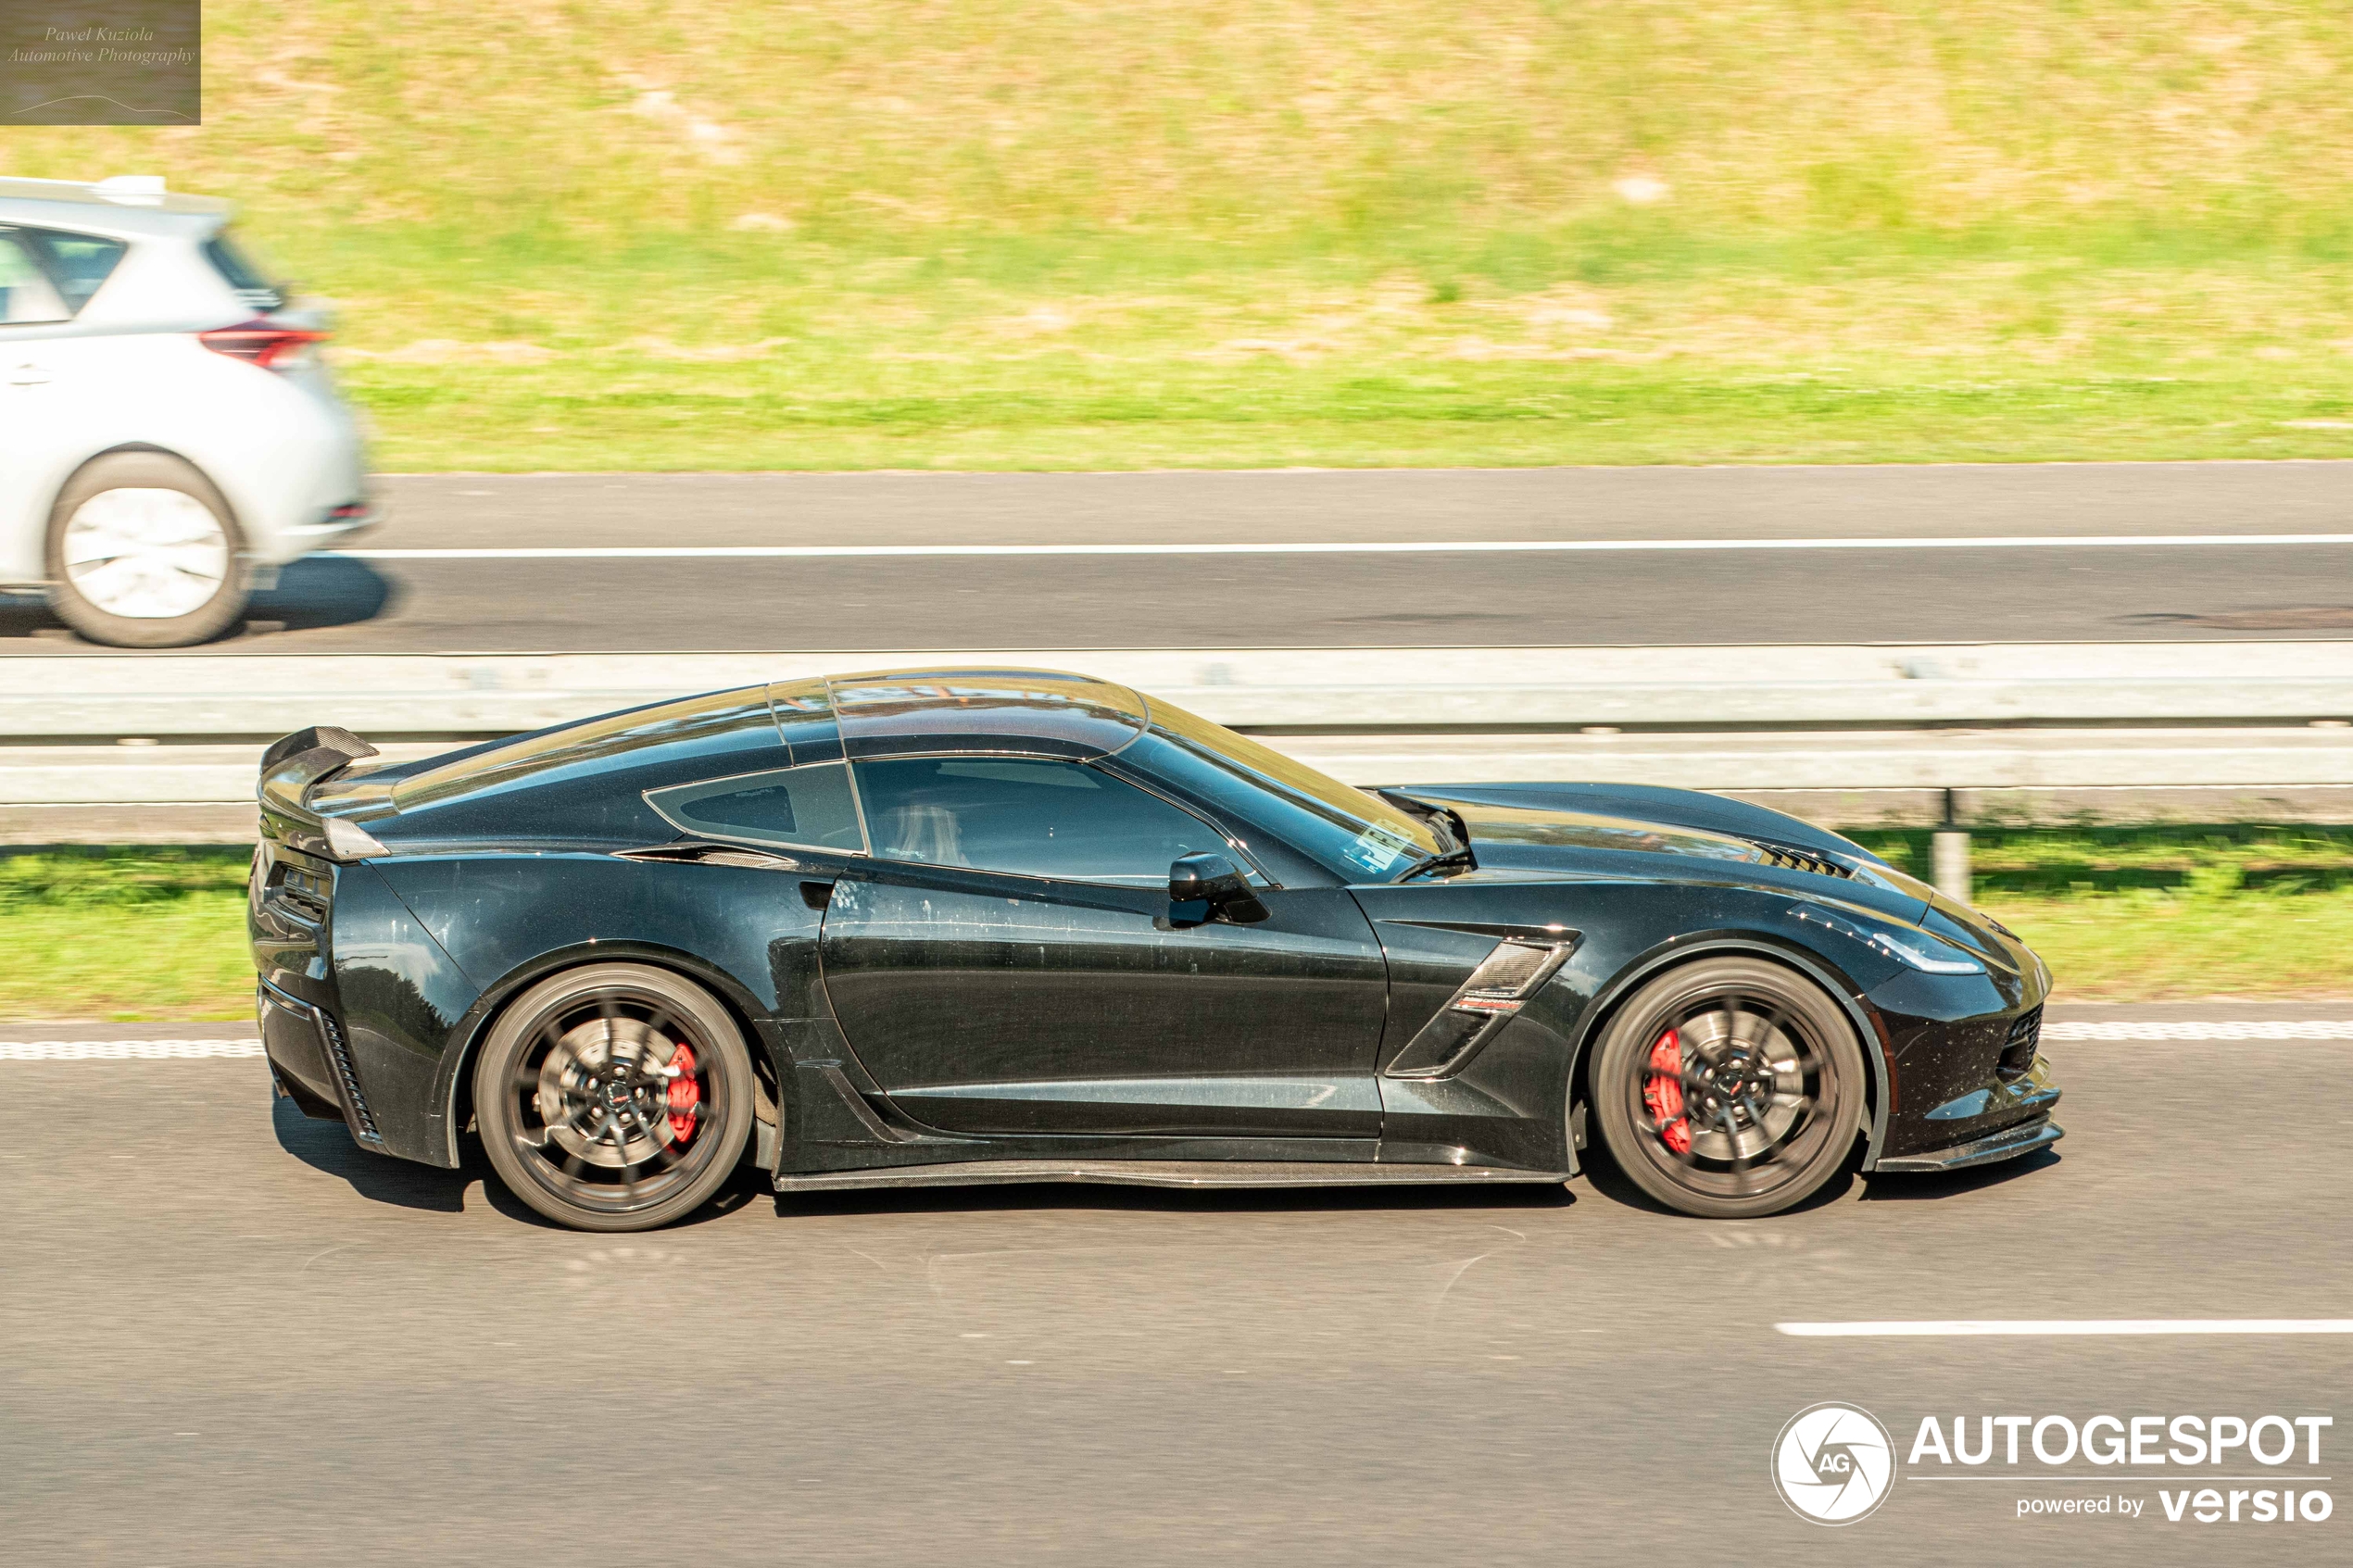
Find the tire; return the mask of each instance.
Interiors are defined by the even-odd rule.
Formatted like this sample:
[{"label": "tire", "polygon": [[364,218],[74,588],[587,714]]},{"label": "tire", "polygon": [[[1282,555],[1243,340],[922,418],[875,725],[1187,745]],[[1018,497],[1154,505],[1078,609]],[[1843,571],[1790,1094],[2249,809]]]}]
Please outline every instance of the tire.
[{"label": "tire", "polygon": [[1845,1010],[1819,986],[1793,971],[1760,959],[1703,959],[1651,980],[1625,1003],[1604,1033],[1589,1076],[1589,1100],[1607,1150],[1627,1177],[1648,1196],[1684,1213],[1705,1218],[1747,1218],[1780,1212],[1815,1194],[1843,1168],[1861,1123],[1867,1081],[1860,1044]]},{"label": "tire", "polygon": [[213,639],[237,621],[246,604],[245,543],[231,509],[217,489],[194,466],[167,453],[136,451],[108,454],[85,465],[63,487],[52,509],[44,556],[51,607],[59,619],[86,640],[117,647],[155,648],[189,646]]},{"label": "tire", "polygon": [[715,1196],[738,1169],[761,1093],[743,1038],[726,1010],[704,989],[665,970],[610,962],[566,972],[535,985],[505,1010],[485,1040],[474,1066],[474,1105],[484,1148],[501,1180],[516,1197],[558,1224],[590,1232],[629,1232],[658,1228],[690,1215]]}]

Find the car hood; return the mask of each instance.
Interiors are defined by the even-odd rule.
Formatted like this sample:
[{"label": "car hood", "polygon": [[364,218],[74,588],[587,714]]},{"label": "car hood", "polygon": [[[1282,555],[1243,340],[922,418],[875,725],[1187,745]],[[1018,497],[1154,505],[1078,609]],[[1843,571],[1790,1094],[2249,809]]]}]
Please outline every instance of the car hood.
[{"label": "car hood", "polygon": [[1845,854],[1789,844],[1788,837],[1762,839],[1645,817],[1587,810],[1427,797],[1416,790],[1413,797],[1444,806],[1460,819],[1478,863],[1477,875],[1516,880],[1533,874],[1617,877],[1722,878],[1861,907],[1915,925],[1932,909],[1933,890],[1856,848]]},{"label": "car hood", "polygon": [[1471,803],[1590,814],[1818,851],[1842,859],[1881,866],[1886,864],[1860,845],[1800,818],[1739,798],[1693,790],[1652,785],[1553,782],[1508,784],[1415,785],[1399,792],[1421,800],[1461,807]]}]

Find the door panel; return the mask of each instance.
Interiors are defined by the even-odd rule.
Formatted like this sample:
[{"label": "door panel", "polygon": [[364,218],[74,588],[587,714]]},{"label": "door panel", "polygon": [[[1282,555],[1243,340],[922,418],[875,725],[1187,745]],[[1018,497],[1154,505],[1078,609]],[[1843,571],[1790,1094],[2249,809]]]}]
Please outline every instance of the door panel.
[{"label": "door panel", "polygon": [[909,1115],[946,1131],[1370,1136],[1379,1128],[1373,1069],[1386,1008],[1386,966],[1369,923],[1343,889],[1267,890],[1268,922],[1168,929],[1166,891],[1062,882],[946,867],[878,863],[838,883],[824,921],[822,953],[827,993],[852,1050]]}]

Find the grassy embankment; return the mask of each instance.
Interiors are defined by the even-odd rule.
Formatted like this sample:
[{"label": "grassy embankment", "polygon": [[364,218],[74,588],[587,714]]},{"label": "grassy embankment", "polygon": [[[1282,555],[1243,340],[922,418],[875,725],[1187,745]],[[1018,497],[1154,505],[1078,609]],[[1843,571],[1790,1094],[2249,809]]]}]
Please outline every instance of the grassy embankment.
[{"label": "grassy embankment", "polygon": [[[2024,935],[2053,965],[2063,998],[2154,1000],[2222,996],[2353,997],[2353,829],[2229,827],[2207,829],[2096,829],[1980,834],[1975,844],[1979,903]],[[0,1019],[236,1019],[249,1015],[252,981],[243,928],[245,851],[107,850],[0,857]],[[1927,867],[1926,834],[1865,834],[1870,847],[1918,872]]]},{"label": "grassy embankment", "polygon": [[2353,453],[2353,11],[2331,3],[1982,0],[1699,7],[1659,0],[1504,0],[1470,10],[1424,0],[1006,6],[985,0],[826,0],[775,6],[216,2],[208,6],[206,125],[177,130],[19,129],[0,151],[9,172],[80,176],[143,169],[245,202],[250,233],[304,283],[343,301],[344,367],[392,469],[1001,467],[2318,457]]}]

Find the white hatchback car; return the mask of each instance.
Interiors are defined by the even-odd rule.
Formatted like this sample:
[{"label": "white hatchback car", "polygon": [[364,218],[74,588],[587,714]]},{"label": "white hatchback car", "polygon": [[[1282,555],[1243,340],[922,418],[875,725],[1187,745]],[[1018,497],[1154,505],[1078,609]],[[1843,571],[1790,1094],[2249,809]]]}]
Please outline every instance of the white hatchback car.
[{"label": "white hatchback car", "polygon": [[230,238],[228,203],[167,193],[157,178],[124,177],[91,183],[0,178],[0,588],[45,590],[57,615],[86,639],[126,647],[179,646],[216,637],[238,620],[250,590],[273,581],[275,570],[369,522],[361,434],[315,351],[327,332],[319,315],[295,308]]}]

